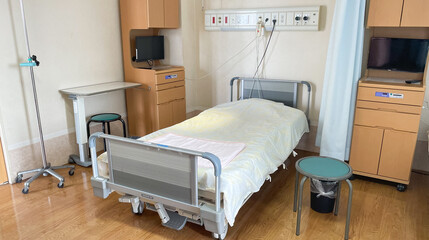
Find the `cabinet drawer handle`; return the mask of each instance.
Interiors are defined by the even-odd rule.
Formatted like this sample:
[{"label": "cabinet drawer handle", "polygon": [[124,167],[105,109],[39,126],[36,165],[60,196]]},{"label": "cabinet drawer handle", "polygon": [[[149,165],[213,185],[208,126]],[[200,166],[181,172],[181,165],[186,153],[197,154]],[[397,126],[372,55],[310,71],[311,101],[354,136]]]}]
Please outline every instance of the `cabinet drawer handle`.
[{"label": "cabinet drawer handle", "polygon": [[374,126],[375,128],[379,128],[389,130],[400,131],[402,130],[398,130],[396,129],[391,127],[379,126]]},{"label": "cabinet drawer handle", "polygon": [[399,112],[395,109],[382,108],[377,108],[376,110],[382,111],[395,112]]}]

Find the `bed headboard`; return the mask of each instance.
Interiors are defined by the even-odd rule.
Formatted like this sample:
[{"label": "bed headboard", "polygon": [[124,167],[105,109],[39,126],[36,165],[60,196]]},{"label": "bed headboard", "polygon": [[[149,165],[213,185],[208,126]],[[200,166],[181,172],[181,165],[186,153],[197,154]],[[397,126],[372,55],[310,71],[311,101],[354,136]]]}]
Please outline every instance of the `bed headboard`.
[{"label": "bed headboard", "polygon": [[298,90],[298,86],[299,84],[307,86],[308,96],[307,106],[305,112],[307,119],[309,118],[311,87],[310,83],[306,81],[283,80],[273,79],[266,79],[234,77],[230,80],[231,96],[231,101],[233,101],[233,94],[234,82],[237,81],[238,94],[237,97],[238,100],[253,98],[260,98],[282,103],[287,106],[297,108]]}]

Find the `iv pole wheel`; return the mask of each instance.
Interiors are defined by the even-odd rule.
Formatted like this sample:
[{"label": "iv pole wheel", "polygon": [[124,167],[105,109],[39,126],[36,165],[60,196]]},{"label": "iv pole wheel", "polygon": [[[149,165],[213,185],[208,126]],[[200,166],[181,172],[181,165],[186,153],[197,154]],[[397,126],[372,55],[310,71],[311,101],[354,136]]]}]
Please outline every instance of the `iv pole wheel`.
[{"label": "iv pole wheel", "polygon": [[64,188],[64,182],[59,182],[61,183],[58,183],[57,187],[60,188]]},{"label": "iv pole wheel", "polygon": [[28,188],[23,188],[22,191],[23,194],[28,194],[29,190]]},{"label": "iv pole wheel", "polygon": [[71,177],[72,176],[74,175],[74,169],[70,169],[68,173]]},{"label": "iv pole wheel", "polygon": [[16,179],[15,177],[15,182],[17,183],[21,183],[22,181],[22,175],[17,175]]}]

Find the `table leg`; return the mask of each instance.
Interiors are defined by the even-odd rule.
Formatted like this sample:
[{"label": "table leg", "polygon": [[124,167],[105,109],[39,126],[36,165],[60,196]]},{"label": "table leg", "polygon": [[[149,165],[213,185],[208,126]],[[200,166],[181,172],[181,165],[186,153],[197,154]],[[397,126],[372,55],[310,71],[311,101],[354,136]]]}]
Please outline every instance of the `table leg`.
[{"label": "table leg", "polygon": [[300,234],[300,222],[301,218],[302,202],[303,186],[306,180],[307,180],[307,176],[303,176],[300,183],[299,190],[298,210],[297,219],[296,231],[296,235],[299,236]]},{"label": "table leg", "polygon": [[298,189],[299,177],[299,173],[300,172],[296,171],[295,187],[294,194],[294,202],[293,211],[296,212],[297,202],[297,193]]},{"label": "table leg", "polygon": [[79,147],[79,156],[75,155],[70,155],[69,161],[77,164],[81,166],[87,167],[91,166],[91,161],[89,161],[88,157],[86,144],[88,139],[87,138],[86,122],[85,115],[84,98],[80,97],[72,96],[74,97],[70,97],[73,101],[74,118],[75,122],[76,133],[76,137],[77,143]]},{"label": "table leg", "polygon": [[351,208],[352,202],[353,188],[351,183],[347,178],[346,181],[349,187],[349,195],[348,199],[347,216],[346,222],[345,235],[345,240],[347,240],[349,236],[349,228],[350,222]]}]

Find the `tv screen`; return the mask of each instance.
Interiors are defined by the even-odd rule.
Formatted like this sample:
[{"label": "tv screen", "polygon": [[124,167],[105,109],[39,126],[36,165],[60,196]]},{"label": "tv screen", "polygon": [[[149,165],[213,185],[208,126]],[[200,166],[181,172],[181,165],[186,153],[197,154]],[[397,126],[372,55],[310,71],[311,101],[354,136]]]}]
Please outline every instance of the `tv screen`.
[{"label": "tv screen", "polygon": [[137,36],[135,40],[136,44],[136,62],[141,62],[151,60],[157,60],[164,59],[164,36]]},{"label": "tv screen", "polygon": [[382,69],[395,71],[424,72],[429,46],[429,40],[423,39],[410,39],[388,38],[371,38],[370,49],[368,63],[368,68],[373,69]]}]

